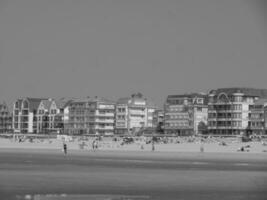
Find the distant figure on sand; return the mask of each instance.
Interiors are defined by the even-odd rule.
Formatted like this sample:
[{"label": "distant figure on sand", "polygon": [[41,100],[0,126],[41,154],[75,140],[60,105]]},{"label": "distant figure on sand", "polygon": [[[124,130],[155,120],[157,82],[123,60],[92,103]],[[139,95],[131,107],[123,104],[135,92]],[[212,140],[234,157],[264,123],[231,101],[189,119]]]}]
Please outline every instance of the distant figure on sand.
[{"label": "distant figure on sand", "polygon": [[202,154],[204,151],[204,146],[201,142],[200,151]]},{"label": "distant figure on sand", "polygon": [[97,140],[93,140],[92,146],[93,150],[97,149],[98,147]]},{"label": "distant figure on sand", "polygon": [[63,143],[63,148],[65,156],[67,153],[67,144],[65,143]]}]

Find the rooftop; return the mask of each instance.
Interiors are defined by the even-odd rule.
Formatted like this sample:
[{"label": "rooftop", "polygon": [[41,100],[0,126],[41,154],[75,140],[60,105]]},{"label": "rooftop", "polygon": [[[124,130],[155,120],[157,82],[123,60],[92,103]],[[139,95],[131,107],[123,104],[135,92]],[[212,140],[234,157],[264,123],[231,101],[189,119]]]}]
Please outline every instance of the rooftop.
[{"label": "rooftop", "polygon": [[220,88],[215,90],[211,90],[210,93],[210,94],[214,94],[217,95],[221,93],[226,93],[228,95],[232,95],[234,93],[242,93],[246,96],[258,97],[263,98],[267,98],[267,89],[263,89],[249,88],[242,88],[235,87],[231,88]]}]

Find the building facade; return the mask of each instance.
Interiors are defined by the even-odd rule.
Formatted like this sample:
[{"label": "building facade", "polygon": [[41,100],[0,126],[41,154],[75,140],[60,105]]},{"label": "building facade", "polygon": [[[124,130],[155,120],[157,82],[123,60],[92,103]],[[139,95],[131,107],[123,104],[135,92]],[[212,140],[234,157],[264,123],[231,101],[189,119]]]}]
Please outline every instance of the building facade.
[{"label": "building facade", "polygon": [[236,135],[243,134],[249,131],[249,132],[254,131],[255,133],[262,129],[262,125],[264,124],[264,106],[256,103],[260,99],[267,97],[267,90],[263,89],[243,88],[223,88],[219,89],[210,91],[209,95],[208,112],[208,129],[210,134],[225,135]]},{"label": "building facade", "polygon": [[153,127],[156,128],[159,126],[163,126],[164,116],[164,111],[159,109],[158,109],[154,111],[153,116]]},{"label": "building facade", "polygon": [[200,123],[207,124],[207,115],[208,111],[207,106],[207,95],[203,94],[194,93],[190,94],[176,95],[169,95],[166,100],[164,107],[164,134],[185,135],[191,135],[199,133],[198,128]]},{"label": "building facade", "polygon": [[39,105],[37,111],[37,133],[42,134],[49,134],[50,132],[50,108],[52,101],[52,99],[48,99],[46,100],[42,100]]},{"label": "building facade", "polygon": [[69,112],[68,127],[66,131],[70,134],[82,134],[105,135],[114,135],[115,113],[115,102],[106,99],[95,97],[96,98],[77,99],[72,101],[69,105]]},{"label": "building facade", "polygon": [[12,124],[14,132],[19,133],[37,133],[37,112],[40,102],[46,99],[36,98],[22,98],[24,99],[20,99],[16,100],[13,106],[13,122]]},{"label": "building facade", "polygon": [[0,133],[8,133],[12,132],[13,128],[12,130],[12,114],[11,114],[7,105],[4,101],[3,103],[0,104]]},{"label": "building facade", "polygon": [[248,118],[249,118],[248,126],[246,131],[248,134],[259,135],[264,135],[265,133],[265,125],[266,121],[265,112],[265,107],[267,104],[267,99],[260,99],[256,101],[255,101],[254,105],[250,105],[249,108],[249,114]]},{"label": "building facade", "polygon": [[122,135],[129,134],[134,134],[141,130],[142,129],[153,127],[153,114],[156,109],[156,106],[150,101],[143,97],[143,95],[139,93],[135,94],[134,94],[130,97],[122,98],[117,101],[116,108],[116,118],[115,133],[118,134]]}]

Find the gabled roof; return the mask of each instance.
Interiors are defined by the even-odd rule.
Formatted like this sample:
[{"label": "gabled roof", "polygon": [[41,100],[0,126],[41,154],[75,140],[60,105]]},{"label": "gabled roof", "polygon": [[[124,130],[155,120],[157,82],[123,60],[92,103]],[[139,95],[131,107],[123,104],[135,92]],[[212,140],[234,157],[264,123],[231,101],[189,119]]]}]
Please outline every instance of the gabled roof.
[{"label": "gabled roof", "polygon": [[62,99],[55,100],[55,105],[56,103],[57,108],[61,109],[67,107],[73,100],[74,99],[60,98]]},{"label": "gabled roof", "polygon": [[19,110],[21,107],[23,99],[17,99],[14,104],[14,105],[18,102],[19,105],[18,106]]},{"label": "gabled roof", "polygon": [[45,109],[49,110],[52,103],[52,100],[43,100],[39,103],[43,103]]},{"label": "gabled roof", "polygon": [[41,101],[44,100],[48,100],[45,98],[25,98],[25,101],[26,99],[29,103],[29,109],[32,113],[33,110],[37,110]]}]

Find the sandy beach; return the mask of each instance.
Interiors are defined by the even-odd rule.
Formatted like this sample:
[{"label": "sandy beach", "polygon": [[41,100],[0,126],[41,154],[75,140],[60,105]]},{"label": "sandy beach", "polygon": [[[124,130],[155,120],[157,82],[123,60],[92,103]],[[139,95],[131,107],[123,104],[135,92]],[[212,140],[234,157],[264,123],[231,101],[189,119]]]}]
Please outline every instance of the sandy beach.
[{"label": "sandy beach", "polygon": [[[169,142],[165,143],[155,143],[155,151],[160,152],[201,152],[201,147],[203,150],[203,152],[234,153],[238,152],[243,145],[244,151],[239,153],[267,153],[267,146],[264,144],[267,142],[261,141],[241,142],[236,139],[216,139],[201,141],[203,142],[197,140],[188,142],[188,139],[181,138],[174,141]],[[63,141],[60,139],[34,139],[31,141],[26,139],[26,140],[20,142],[16,141],[12,138],[0,138],[0,148],[37,149],[57,149],[62,150],[63,145]],[[110,138],[104,138],[102,141],[98,141],[98,146],[97,151],[138,151],[143,152],[152,151],[152,147],[151,143],[148,144],[142,140],[138,140],[133,143],[129,144],[122,144],[122,140],[114,141]],[[93,149],[92,145],[93,141],[93,138],[81,139],[76,138],[66,142],[68,150],[73,150],[92,151]],[[224,144],[222,146],[222,140]]]}]

